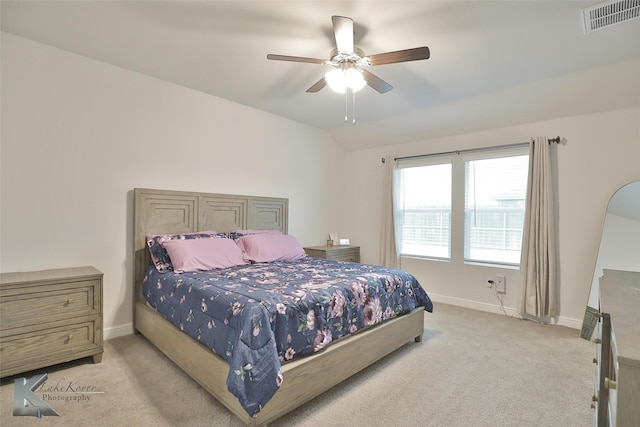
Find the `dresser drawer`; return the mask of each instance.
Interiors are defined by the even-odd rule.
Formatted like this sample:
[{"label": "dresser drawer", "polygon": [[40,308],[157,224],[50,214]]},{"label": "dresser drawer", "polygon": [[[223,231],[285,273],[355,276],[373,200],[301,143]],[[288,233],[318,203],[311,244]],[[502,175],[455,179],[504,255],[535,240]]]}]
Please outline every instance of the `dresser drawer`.
[{"label": "dresser drawer", "polygon": [[[95,304],[100,302],[96,297],[96,293],[99,289],[99,281],[89,281],[85,282],[68,283],[48,292],[42,292],[41,287],[25,287],[20,294],[7,296],[5,294],[0,302],[0,312],[2,316],[2,336],[7,330],[22,328],[32,325],[50,325],[55,322],[86,315],[94,315],[99,313],[99,308]],[[17,334],[22,331],[12,331]]]},{"label": "dresser drawer", "polygon": [[91,355],[101,351],[101,335],[97,330],[100,323],[97,319],[76,324],[8,337],[0,340],[1,377],[23,372],[25,366],[34,369],[68,361]]}]

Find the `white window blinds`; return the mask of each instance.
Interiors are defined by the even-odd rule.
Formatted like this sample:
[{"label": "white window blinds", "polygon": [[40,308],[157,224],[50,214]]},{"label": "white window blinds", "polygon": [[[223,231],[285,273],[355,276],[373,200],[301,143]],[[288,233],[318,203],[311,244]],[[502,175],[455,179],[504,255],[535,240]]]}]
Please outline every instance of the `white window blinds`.
[{"label": "white window blinds", "polygon": [[418,166],[414,164],[405,167],[399,162],[398,167],[399,178],[398,183],[399,187],[396,217],[399,222],[399,251],[401,255],[406,255],[449,259],[451,252],[451,180],[452,166],[450,161],[445,159],[444,163],[422,165]]},{"label": "white window blinds", "polygon": [[515,155],[517,156],[497,157],[465,161],[465,234],[464,261],[519,265],[525,209],[528,163],[528,155]]}]

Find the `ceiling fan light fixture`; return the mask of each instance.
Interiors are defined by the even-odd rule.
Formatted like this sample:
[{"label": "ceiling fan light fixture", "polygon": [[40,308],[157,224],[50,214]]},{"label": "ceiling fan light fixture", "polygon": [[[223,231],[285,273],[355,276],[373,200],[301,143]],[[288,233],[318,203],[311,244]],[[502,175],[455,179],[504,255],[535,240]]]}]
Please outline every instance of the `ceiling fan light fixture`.
[{"label": "ceiling fan light fixture", "polygon": [[351,88],[354,93],[362,89],[366,84],[366,82],[361,72],[353,68],[351,68],[346,70],[345,75],[346,85]]},{"label": "ceiling fan light fixture", "polygon": [[338,69],[333,70],[329,71],[325,74],[325,79],[330,88],[334,91],[338,93],[345,93],[345,81],[343,71]]},{"label": "ceiling fan light fixture", "polygon": [[353,68],[349,68],[345,70],[335,69],[330,71],[325,74],[325,80],[332,90],[338,93],[344,94],[347,87],[351,89],[354,93],[360,90],[367,84],[361,72]]}]

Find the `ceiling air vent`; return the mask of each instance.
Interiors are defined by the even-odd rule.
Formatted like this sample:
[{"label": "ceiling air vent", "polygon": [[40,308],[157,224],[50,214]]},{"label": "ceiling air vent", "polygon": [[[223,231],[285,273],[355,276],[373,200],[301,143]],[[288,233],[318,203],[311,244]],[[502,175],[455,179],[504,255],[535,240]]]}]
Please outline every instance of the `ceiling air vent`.
[{"label": "ceiling air vent", "polygon": [[582,10],[584,22],[585,33],[589,33],[594,31],[640,17],[640,0],[622,0],[618,1],[610,1],[586,8]]}]

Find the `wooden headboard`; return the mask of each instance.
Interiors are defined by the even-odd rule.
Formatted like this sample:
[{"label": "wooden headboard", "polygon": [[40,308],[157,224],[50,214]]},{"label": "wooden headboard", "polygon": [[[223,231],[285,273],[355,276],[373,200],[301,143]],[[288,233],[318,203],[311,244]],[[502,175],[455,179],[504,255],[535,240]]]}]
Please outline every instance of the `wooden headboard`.
[{"label": "wooden headboard", "polygon": [[288,231],[288,199],[267,197],[161,190],[134,188],[134,259],[135,301],[142,300],[141,287],[145,270],[152,263],[146,244],[146,235],[151,234],[161,234],[184,233],[211,230],[222,232],[228,232],[239,229],[280,229],[285,235]]}]

